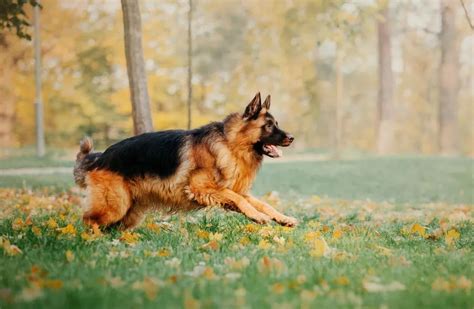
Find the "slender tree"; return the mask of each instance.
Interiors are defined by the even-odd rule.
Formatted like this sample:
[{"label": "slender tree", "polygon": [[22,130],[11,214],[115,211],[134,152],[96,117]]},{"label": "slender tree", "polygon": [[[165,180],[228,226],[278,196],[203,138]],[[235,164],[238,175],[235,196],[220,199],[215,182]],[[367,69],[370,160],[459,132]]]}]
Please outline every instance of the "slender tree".
[{"label": "slender tree", "polygon": [[377,22],[378,42],[378,112],[377,149],[380,154],[385,154],[393,151],[394,133],[394,104],[393,99],[394,87],[392,67],[391,48],[391,42],[389,5],[387,0],[381,12],[383,18]]},{"label": "slender tree", "polygon": [[143,53],[142,42],[141,19],[138,0],[121,0],[123,15],[125,50],[129,83],[132,105],[132,110],[134,126],[134,133],[139,134],[152,131],[153,127],[147,87],[147,80]]},{"label": "slender tree", "polygon": [[438,111],[439,119],[439,149],[442,154],[448,155],[457,153],[458,149],[458,100],[459,78],[459,41],[456,34],[455,21],[455,0],[440,0],[442,29],[439,36],[441,51],[441,59],[439,69],[439,113]]},{"label": "slender tree", "polygon": [[35,100],[34,104],[35,108],[36,139],[36,148],[37,154],[40,158],[45,155],[45,147],[44,124],[43,113],[42,90],[41,67],[41,52],[40,29],[40,10],[39,6],[34,6],[34,47],[35,69]]},{"label": "slender tree", "polygon": [[192,120],[192,78],[192,50],[193,52],[192,45],[192,17],[193,5],[192,0],[188,0],[189,9],[188,12],[188,52],[187,57],[188,55],[188,81],[187,79],[188,92],[187,105],[188,119],[187,128],[191,130]]}]

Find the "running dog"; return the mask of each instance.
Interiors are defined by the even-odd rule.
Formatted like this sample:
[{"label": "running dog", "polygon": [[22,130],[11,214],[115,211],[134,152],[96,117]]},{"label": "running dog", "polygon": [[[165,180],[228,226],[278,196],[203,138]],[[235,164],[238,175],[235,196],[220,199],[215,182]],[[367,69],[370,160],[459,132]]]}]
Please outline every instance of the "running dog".
[{"label": "running dog", "polygon": [[263,159],[264,155],[274,158],[281,156],[281,151],[277,146],[288,147],[295,138],[278,127],[278,123],[270,113],[270,96],[262,103],[258,92],[242,114],[238,113],[230,114],[221,122],[214,122],[193,130],[170,130],[143,134],[125,139],[111,146],[102,153],[92,151],[92,141],[86,137],[81,143],[74,170],[74,177],[77,185],[87,190],[86,204],[87,209],[82,218],[87,225],[116,226],[122,229],[129,229],[138,225],[148,209],[159,209],[169,212],[188,211],[216,205],[226,209],[238,211],[257,223],[265,224],[273,220],[282,225],[295,227],[297,219],[282,214],[266,203],[252,196],[249,192]]}]

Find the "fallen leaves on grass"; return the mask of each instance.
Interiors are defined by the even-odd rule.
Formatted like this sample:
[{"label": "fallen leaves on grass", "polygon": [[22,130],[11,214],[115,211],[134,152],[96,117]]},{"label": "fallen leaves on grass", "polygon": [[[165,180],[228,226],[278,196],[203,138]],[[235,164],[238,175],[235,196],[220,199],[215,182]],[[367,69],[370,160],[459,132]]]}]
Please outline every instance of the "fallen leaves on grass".
[{"label": "fallen leaves on grass", "polygon": [[137,281],[132,284],[132,288],[135,290],[142,290],[145,294],[149,300],[154,300],[157,296],[159,290],[159,286],[161,282],[157,279],[150,277],[146,277],[141,281]]},{"label": "fallen leaves on grass", "polygon": [[380,279],[375,277],[370,277],[372,278],[366,278],[362,283],[364,290],[371,293],[377,293],[390,292],[401,291],[406,289],[405,285],[397,281],[393,281],[389,283],[383,284]]},{"label": "fallen leaves on grass", "polygon": [[22,251],[18,246],[11,244],[9,240],[2,236],[0,236],[0,246],[6,254],[10,256],[14,256],[22,254]]},{"label": "fallen leaves on grass", "polygon": [[330,255],[331,251],[331,249],[323,237],[319,237],[314,240],[312,244],[312,248],[310,251],[310,255],[316,257],[326,257]]},{"label": "fallen leaves on grass", "polygon": [[467,292],[471,291],[472,285],[472,281],[468,279],[465,276],[455,277],[454,276],[449,278],[448,279],[440,277],[436,278],[434,282],[432,284],[432,289],[436,291],[451,292],[455,290],[463,290]]},{"label": "fallen leaves on grass", "polygon": [[62,228],[59,228],[57,229],[61,235],[68,236],[75,236],[77,232],[76,228],[71,224],[68,224],[68,225]]},{"label": "fallen leaves on grass", "polygon": [[239,260],[236,259],[232,257],[228,257],[224,259],[224,264],[228,266],[233,270],[242,270],[247,267],[250,263],[250,260],[246,257],[244,257]]},{"label": "fallen leaves on grass", "polygon": [[67,250],[65,253],[65,255],[67,262],[72,263],[70,262],[74,261],[75,257],[74,253],[70,250]]},{"label": "fallen leaves on grass", "polygon": [[460,233],[456,230],[455,229],[451,229],[446,233],[445,240],[445,241],[448,246],[452,246],[460,237]]},{"label": "fallen leaves on grass", "polygon": [[413,224],[410,230],[411,234],[415,235],[417,234],[422,237],[425,238],[426,236],[426,228],[418,223],[414,223],[416,224]]},{"label": "fallen leaves on grass", "polygon": [[274,272],[279,274],[283,273],[287,269],[285,264],[280,260],[276,258],[272,258],[267,256],[265,256],[260,259],[259,264],[259,268],[260,272],[265,273]]},{"label": "fallen leaves on grass", "polygon": [[121,237],[120,236],[119,240],[129,245],[134,246],[138,241],[141,235],[140,234],[128,231],[124,231],[126,232],[122,232]]},{"label": "fallen leaves on grass", "polygon": [[220,246],[217,240],[210,240],[209,242],[201,246],[202,249],[207,250],[211,250],[216,251],[218,250]]}]

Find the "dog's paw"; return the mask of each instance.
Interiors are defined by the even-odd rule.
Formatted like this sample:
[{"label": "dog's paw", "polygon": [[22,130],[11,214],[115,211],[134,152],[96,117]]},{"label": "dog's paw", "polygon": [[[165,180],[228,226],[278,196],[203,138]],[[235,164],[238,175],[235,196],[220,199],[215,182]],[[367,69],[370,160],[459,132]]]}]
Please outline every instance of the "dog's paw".
[{"label": "dog's paw", "polygon": [[278,223],[283,226],[293,227],[297,225],[298,224],[298,220],[292,217],[286,216],[283,216],[273,219]]},{"label": "dog's paw", "polygon": [[256,223],[261,224],[266,224],[270,223],[272,219],[268,216],[267,215],[262,213],[258,213],[249,218],[252,220]]}]

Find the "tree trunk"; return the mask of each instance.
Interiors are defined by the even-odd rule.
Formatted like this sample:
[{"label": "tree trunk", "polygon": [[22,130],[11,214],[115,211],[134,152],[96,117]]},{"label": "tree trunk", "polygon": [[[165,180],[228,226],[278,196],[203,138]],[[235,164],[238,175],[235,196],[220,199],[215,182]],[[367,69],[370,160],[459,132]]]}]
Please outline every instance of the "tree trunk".
[{"label": "tree trunk", "polygon": [[337,46],[336,56],[335,71],[336,79],[335,86],[336,84],[335,105],[335,110],[334,114],[335,120],[334,141],[334,148],[333,159],[339,159],[341,154],[342,142],[342,130],[343,100],[343,93],[344,89],[342,68],[343,64],[343,54],[341,46]]},{"label": "tree trunk", "polygon": [[382,154],[386,154],[393,151],[394,138],[395,120],[393,100],[394,87],[391,58],[391,41],[390,24],[389,9],[388,2],[382,11],[383,20],[378,21],[377,27],[378,37],[378,63],[379,61],[378,74],[379,85],[378,88],[378,112],[377,147],[378,153]]},{"label": "tree trunk", "polygon": [[123,15],[125,50],[129,83],[132,105],[132,110],[134,126],[134,133],[139,134],[152,131],[153,127],[147,87],[147,80],[144,62],[142,43],[141,24],[141,20],[138,0],[121,0]]},{"label": "tree trunk", "polygon": [[439,125],[439,148],[442,154],[450,155],[458,153],[458,101],[459,75],[459,63],[458,59],[459,49],[459,43],[456,36],[455,21],[455,1],[451,0],[440,0],[441,12],[441,18],[442,28],[440,33],[441,59],[439,70]]},{"label": "tree trunk", "polygon": [[43,157],[45,154],[45,147],[44,124],[43,110],[42,93],[42,87],[41,64],[41,52],[40,29],[40,10],[39,6],[34,6],[34,47],[35,69],[35,103],[34,101],[35,113],[36,137],[36,149],[38,157]]},{"label": "tree trunk", "polygon": [[188,96],[187,101],[188,117],[188,121],[187,126],[188,130],[191,129],[192,121],[192,115],[191,111],[192,101],[192,11],[193,9],[192,4],[192,0],[188,0],[189,5],[188,18]]}]

